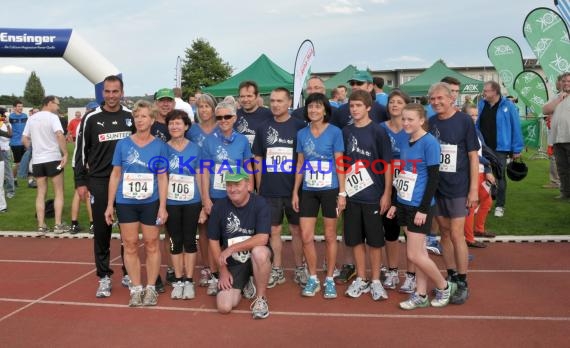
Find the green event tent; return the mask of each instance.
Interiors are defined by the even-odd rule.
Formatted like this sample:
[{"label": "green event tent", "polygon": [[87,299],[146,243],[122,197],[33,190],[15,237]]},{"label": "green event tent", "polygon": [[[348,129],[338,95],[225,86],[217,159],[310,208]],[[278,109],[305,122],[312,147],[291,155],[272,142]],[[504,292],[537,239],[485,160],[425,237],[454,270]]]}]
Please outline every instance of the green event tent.
[{"label": "green event tent", "polygon": [[[345,85],[350,93],[351,89],[348,83],[349,79],[353,76],[355,71],[359,71],[354,65],[349,65],[335,75],[324,81],[327,96],[331,97],[331,93],[333,89],[340,85]],[[389,93],[393,88],[386,85],[384,87],[384,92]]]},{"label": "green event tent", "polygon": [[415,78],[401,85],[400,88],[411,96],[424,96],[428,94],[428,91],[431,85],[439,81],[444,77],[449,76],[457,78],[461,83],[461,90],[460,94],[477,94],[482,93],[484,81],[474,79],[448,68],[442,60],[438,60],[429,68]]},{"label": "green event tent", "polygon": [[259,85],[259,94],[268,94],[274,89],[278,87],[285,87],[292,91],[294,84],[292,75],[280,67],[276,64],[264,54],[260,54],[262,55],[250,65],[239,73],[216,85],[208,87],[202,89],[203,92],[212,94],[216,97],[224,97],[229,95],[238,96],[238,87],[241,82],[248,80],[253,80]]}]

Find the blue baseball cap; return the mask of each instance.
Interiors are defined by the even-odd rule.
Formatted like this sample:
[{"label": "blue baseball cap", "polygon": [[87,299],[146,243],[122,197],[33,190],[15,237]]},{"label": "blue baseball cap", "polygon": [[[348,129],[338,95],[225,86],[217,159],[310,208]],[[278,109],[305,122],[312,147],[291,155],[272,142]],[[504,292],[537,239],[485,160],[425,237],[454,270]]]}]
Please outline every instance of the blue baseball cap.
[{"label": "blue baseball cap", "polygon": [[100,106],[99,105],[97,102],[93,101],[87,104],[85,108],[88,110],[93,110]]}]

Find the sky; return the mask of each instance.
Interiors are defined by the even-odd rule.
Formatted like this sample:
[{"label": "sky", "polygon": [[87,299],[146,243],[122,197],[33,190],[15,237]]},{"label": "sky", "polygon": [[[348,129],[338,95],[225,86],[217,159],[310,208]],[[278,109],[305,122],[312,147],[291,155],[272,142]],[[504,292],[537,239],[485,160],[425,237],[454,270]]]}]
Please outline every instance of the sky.
[{"label": "sky", "polygon": [[[316,48],[312,72],[336,72],[351,64],[361,69],[382,70],[401,68],[427,68],[440,58],[449,66],[492,66],[486,54],[489,43],[497,36],[509,36],[518,43],[525,58],[535,58],[521,31],[526,15],[536,7],[555,8],[552,0],[489,0],[469,1],[447,0],[250,0],[212,0],[208,1],[180,0],[147,1],[117,0],[80,1],[48,0],[10,1],[9,11],[4,10],[0,28],[72,29],[122,72],[127,96],[140,96],[153,93],[161,87],[174,87],[177,57],[184,58],[185,51],[197,37],[205,39],[217,50],[222,59],[230,64],[236,73],[244,69],[263,53],[287,71],[292,72],[298,47],[304,39],[310,39]],[[0,58],[0,94],[21,95],[31,71],[35,71],[47,93],[59,96],[94,97],[94,85],[61,58]]]}]

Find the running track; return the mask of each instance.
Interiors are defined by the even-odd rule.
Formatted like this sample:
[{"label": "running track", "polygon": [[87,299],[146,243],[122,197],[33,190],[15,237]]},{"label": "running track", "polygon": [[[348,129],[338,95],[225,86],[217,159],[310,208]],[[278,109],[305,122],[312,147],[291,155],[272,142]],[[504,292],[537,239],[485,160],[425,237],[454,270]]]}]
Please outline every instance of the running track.
[{"label": "running track", "polygon": [[[127,308],[128,290],[120,287],[119,241],[112,240],[112,261],[115,270],[113,296],[107,299],[96,299],[94,295],[97,283],[92,262],[92,241],[88,239],[0,237],[0,347],[160,347],[164,346],[235,347],[378,347],[382,346],[421,347],[569,347],[570,315],[570,243],[493,243],[486,249],[469,250],[475,256],[468,279],[472,290],[471,297],[465,305],[423,309],[408,312],[400,310],[396,304],[407,296],[389,290],[390,299],[375,303],[367,294],[356,300],[341,296],[334,300],[325,300],[321,297],[301,298],[298,287],[291,281],[293,263],[289,242],[284,247],[287,282],[268,291],[271,315],[268,319],[255,321],[250,318],[249,301],[243,300],[238,309],[230,315],[216,314],[214,297],[206,296],[204,288],[197,288],[197,299],[186,301],[169,299],[170,287],[159,299],[159,306],[151,308]],[[316,243],[322,256],[324,243]],[[442,269],[441,257],[433,257]],[[346,287],[342,286],[337,288],[340,296]]]}]

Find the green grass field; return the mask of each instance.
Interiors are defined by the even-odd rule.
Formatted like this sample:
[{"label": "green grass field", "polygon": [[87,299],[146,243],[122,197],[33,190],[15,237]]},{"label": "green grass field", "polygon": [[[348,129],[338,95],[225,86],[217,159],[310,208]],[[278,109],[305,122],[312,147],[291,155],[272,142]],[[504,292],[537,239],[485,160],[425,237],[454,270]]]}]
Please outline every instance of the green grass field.
[{"label": "green grass field", "polygon": [[[520,182],[508,182],[506,211],[504,218],[496,218],[490,213],[487,222],[487,230],[495,232],[500,235],[555,235],[570,234],[570,203],[566,201],[561,202],[553,199],[560,192],[552,189],[543,189],[542,185],[548,182],[548,160],[526,160],[530,170],[527,178]],[[27,187],[27,182],[21,179],[15,198],[7,199],[8,207],[8,212],[0,215],[0,231],[35,231],[37,225],[35,217],[35,200],[36,190]],[[72,168],[69,163],[65,170],[65,196],[64,221],[70,224],[70,209],[74,189]],[[82,204],[80,211],[80,224],[85,227],[89,227],[85,208]],[[52,228],[54,223],[53,219],[48,219],[47,223]],[[318,223],[317,234],[321,234],[322,228]],[[69,144],[70,157],[73,152],[73,145]],[[343,225],[339,219],[339,235]],[[53,193],[49,189],[48,198],[53,197]],[[527,153],[525,157],[529,157],[532,153]]]}]

